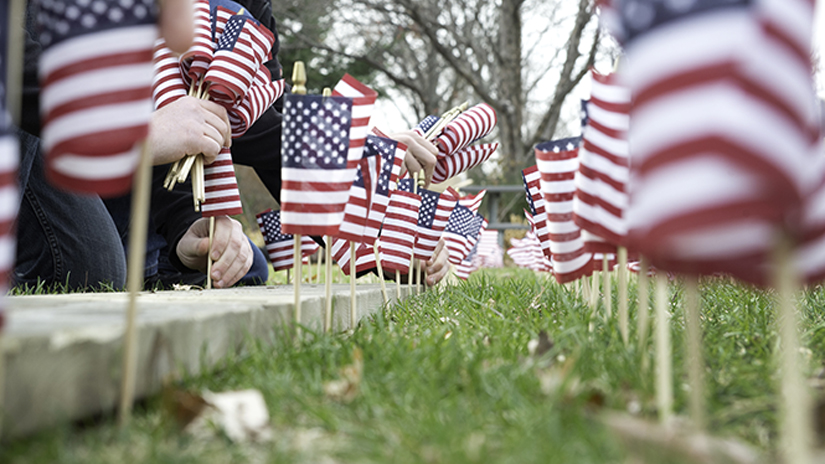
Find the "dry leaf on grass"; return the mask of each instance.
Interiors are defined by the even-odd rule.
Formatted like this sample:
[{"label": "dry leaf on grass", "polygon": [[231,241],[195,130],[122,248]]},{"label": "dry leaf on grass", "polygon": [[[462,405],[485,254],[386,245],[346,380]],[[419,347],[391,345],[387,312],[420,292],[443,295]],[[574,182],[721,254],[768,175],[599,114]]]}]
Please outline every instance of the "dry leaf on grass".
[{"label": "dry leaf on grass", "polygon": [[363,370],[363,354],[360,348],[356,347],[353,351],[353,363],[340,369],[339,375],[340,379],[326,382],[323,387],[325,393],[328,398],[339,401],[350,402],[355,399],[359,393]]},{"label": "dry leaf on grass", "polygon": [[232,441],[241,443],[270,441],[272,436],[268,411],[262,394],[257,390],[244,390],[219,393],[204,391],[201,396],[185,392],[176,392],[172,397],[173,403],[172,407],[175,417],[184,428],[185,432],[202,439],[210,439],[215,437],[216,433],[222,433]]}]

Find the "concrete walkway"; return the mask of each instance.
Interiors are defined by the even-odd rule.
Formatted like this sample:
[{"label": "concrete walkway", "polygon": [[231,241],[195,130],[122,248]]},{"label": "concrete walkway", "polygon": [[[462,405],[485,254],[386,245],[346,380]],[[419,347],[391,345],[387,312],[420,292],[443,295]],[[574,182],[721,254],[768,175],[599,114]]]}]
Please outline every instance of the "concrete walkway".
[{"label": "concrete walkway", "polygon": [[[7,326],[2,338],[5,357],[5,384],[2,393],[4,410],[3,436],[20,436],[69,420],[81,419],[102,412],[114,411],[119,397],[123,335],[127,295],[123,293],[97,293],[89,294],[29,296],[9,298]],[[242,351],[244,342],[249,336],[271,340],[276,335],[272,328],[292,323],[294,299],[291,286],[253,287],[220,290],[144,293],[139,296],[139,354],[136,396],[141,398],[159,391],[163,380],[180,374],[182,370],[194,374],[210,368],[229,354]],[[314,330],[323,330],[324,286],[303,284],[302,289],[302,324]],[[383,301],[379,285],[357,285],[357,314],[359,319],[380,311]],[[350,309],[349,288],[349,284],[333,286],[334,331],[349,329]],[[395,286],[390,284],[388,291],[391,301],[395,299]]]}]

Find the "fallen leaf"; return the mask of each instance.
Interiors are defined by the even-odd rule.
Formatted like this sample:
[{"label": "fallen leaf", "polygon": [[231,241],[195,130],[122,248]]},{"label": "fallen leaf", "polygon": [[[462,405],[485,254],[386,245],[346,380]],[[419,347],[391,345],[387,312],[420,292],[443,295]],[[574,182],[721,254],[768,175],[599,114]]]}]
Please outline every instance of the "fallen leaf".
[{"label": "fallen leaf", "polygon": [[240,443],[251,442],[266,442],[272,439],[268,410],[262,394],[257,390],[244,390],[218,393],[204,391],[201,397],[205,405],[197,416],[185,427],[184,431],[196,437],[207,439],[213,438],[217,432],[221,432],[232,441]]}]

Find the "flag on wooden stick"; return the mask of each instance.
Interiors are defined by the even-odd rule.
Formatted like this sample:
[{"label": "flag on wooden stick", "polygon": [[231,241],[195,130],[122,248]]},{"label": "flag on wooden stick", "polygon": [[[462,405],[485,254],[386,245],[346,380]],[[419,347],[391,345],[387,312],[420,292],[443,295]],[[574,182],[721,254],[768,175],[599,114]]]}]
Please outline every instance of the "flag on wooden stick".
[{"label": "flag on wooden stick", "polygon": [[[293,256],[293,247],[294,243],[293,236],[282,232],[280,222],[280,211],[273,211],[269,209],[257,215],[257,222],[265,241],[267,253],[275,271],[285,270],[292,268],[294,263]],[[306,236],[301,236],[301,255],[305,258],[313,254],[319,249],[319,245],[310,237]]]},{"label": "flag on wooden stick", "polygon": [[43,147],[47,157],[47,177],[57,186],[74,191],[109,196],[120,195],[129,191],[132,177],[140,154],[140,143],[146,138],[152,109],[152,55],[157,32],[154,0],[134,0],[126,7],[110,2],[84,2],[68,0],[56,0],[49,2],[41,2],[38,19],[41,29],[39,37],[43,50],[40,56],[39,75],[41,85],[40,102],[43,126],[41,134]]},{"label": "flag on wooden stick", "polygon": [[352,100],[344,97],[327,97],[289,94],[285,97],[283,135],[281,211],[282,229],[287,233],[321,236],[326,235],[336,235],[344,217],[344,210],[356,171],[348,167],[347,155],[349,151],[350,129],[352,109]]},{"label": "flag on wooden stick", "polygon": [[566,283],[590,274],[592,254],[586,252],[580,229],[575,223],[573,217],[573,201],[575,193],[574,177],[578,167],[578,148],[581,138],[575,137],[547,142],[537,145],[535,151],[537,166],[542,175],[540,183],[543,196],[550,240],[551,258],[554,275],[559,283]]},{"label": "flag on wooden stick", "polygon": [[390,193],[390,200],[384,221],[379,244],[382,255],[382,264],[384,269],[400,271],[407,274],[413,254],[421,197],[411,192],[400,190],[395,190]]}]

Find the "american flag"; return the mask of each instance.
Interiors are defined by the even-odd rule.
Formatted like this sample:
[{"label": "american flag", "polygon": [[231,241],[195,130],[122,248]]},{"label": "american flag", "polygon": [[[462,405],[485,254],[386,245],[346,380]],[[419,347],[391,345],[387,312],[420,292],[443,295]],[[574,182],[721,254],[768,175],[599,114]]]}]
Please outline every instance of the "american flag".
[{"label": "american flag", "polygon": [[615,252],[616,246],[625,246],[627,237],[627,220],[625,212],[628,204],[627,185],[629,177],[629,149],[627,139],[627,132],[629,125],[630,91],[616,82],[616,75],[603,75],[591,70],[592,82],[591,97],[587,107],[588,123],[583,129],[582,142],[579,151],[579,168],[575,177],[576,195],[573,203],[574,219],[583,231],[596,236],[592,239],[584,235],[587,251],[606,253]]},{"label": "american flag", "polygon": [[140,154],[141,142],[146,136],[153,106],[152,99],[153,48],[157,35],[154,0],[132,0],[127,8],[118,3],[55,0],[41,3],[38,19],[41,27],[40,40],[43,49],[39,65],[41,115],[43,116],[42,143],[47,156],[47,176],[53,184],[69,190],[108,196],[120,195],[130,190],[132,176]]},{"label": "american flag", "polygon": [[416,259],[425,260],[430,259],[445,228],[452,212],[457,203],[451,196],[434,192],[424,189],[419,189],[418,193],[421,197],[421,208],[420,206],[417,228],[417,234],[414,253]]},{"label": "american flag", "polygon": [[506,251],[516,265],[520,267],[524,267],[539,272],[548,272],[552,271],[552,266],[550,262],[543,254],[540,248],[537,237],[531,230],[521,239],[511,238],[511,247]]},{"label": "american flag", "polygon": [[397,187],[398,190],[404,191],[412,193],[416,190],[416,186],[413,178],[405,178],[400,180],[399,181]]},{"label": "american flag", "polygon": [[395,148],[389,181],[390,190],[395,190],[398,182],[408,147],[404,143],[391,139],[377,128],[373,127],[372,131],[372,135],[381,139],[385,139],[385,143],[394,144]]},{"label": "american flag", "polygon": [[460,264],[462,260],[466,257],[470,249],[469,237],[473,223],[473,213],[467,208],[457,204],[450,215],[449,220],[443,233],[445,244],[449,252],[449,262],[455,265]]},{"label": "american flag", "polygon": [[407,274],[411,261],[416,233],[417,222],[421,201],[421,197],[413,193],[400,190],[393,190],[390,195],[390,200],[381,233],[381,239],[378,244],[381,251],[383,269],[397,270]]},{"label": "american flag", "polygon": [[233,138],[237,138],[244,134],[278,98],[282,96],[286,85],[282,78],[272,82],[270,73],[266,65],[260,65],[253,84],[246,93],[241,103],[236,107],[228,108],[227,112],[231,127]]},{"label": "american flag", "polygon": [[193,82],[197,83],[206,72],[212,60],[214,53],[215,45],[212,39],[213,35],[213,31],[210,10],[210,5],[208,0],[195,0],[193,5],[194,13],[194,40],[192,46],[180,56],[180,65],[182,72],[182,76],[187,86]]},{"label": "american flag", "polygon": [[[360,274],[371,270],[377,267],[375,259],[374,247],[361,243],[355,243],[356,257],[356,274]],[[350,243],[354,243],[339,238],[335,238],[331,251],[333,259],[335,259],[342,271],[346,275],[350,275]]]},{"label": "american flag", "polygon": [[546,142],[536,145],[535,152],[538,170],[541,174],[540,182],[547,219],[547,223],[550,241],[551,261],[554,274],[559,283],[569,282],[588,274],[591,270],[589,265],[593,255],[585,251],[580,229],[573,220],[573,201],[575,193],[574,177],[578,167],[578,148],[581,138],[575,137]]},{"label": "american flag", "polygon": [[496,125],[497,119],[495,110],[489,104],[483,103],[475,106],[462,113],[447,125],[437,140],[439,152],[437,156],[442,157],[452,156],[489,134]]},{"label": "american flag", "polygon": [[544,199],[541,189],[541,174],[538,170],[538,167],[535,165],[522,171],[525,190],[527,200],[534,222],[536,235],[539,241],[543,253],[549,260],[552,257],[550,236]]},{"label": "american flag", "polygon": [[371,204],[373,199],[382,158],[376,153],[365,150],[364,155],[356,170],[356,176],[349,192],[349,199],[345,207],[343,220],[335,237],[354,242],[363,242],[365,238],[365,231]]},{"label": "american flag", "polygon": [[362,156],[368,133],[370,119],[374,109],[375,102],[377,98],[377,92],[362,83],[349,74],[345,74],[333,89],[333,96],[340,96],[352,98],[352,128],[350,134],[350,141],[348,157],[351,169],[355,169]]},{"label": "american flag", "polygon": [[367,222],[364,233],[364,244],[373,245],[378,236],[384,220],[389,201],[389,193],[392,175],[394,170],[398,143],[390,139],[369,135],[367,142],[367,152],[376,153],[380,166],[372,198],[369,209]]},{"label": "american flag", "polygon": [[153,55],[153,59],[154,75],[152,85],[152,93],[155,110],[159,109],[187,95],[188,90],[182,79],[180,63],[176,55],[167,47],[164,39],[158,39],[155,44]]},{"label": "american flag", "polygon": [[201,205],[202,217],[209,217],[225,215],[236,215],[244,213],[240,198],[240,194],[237,183],[231,153],[229,148],[224,147],[212,164],[204,167],[204,180],[205,200]]},{"label": "american flag", "polygon": [[[275,271],[283,270],[292,268],[294,263],[294,236],[281,232],[280,211],[273,211],[269,209],[256,216],[259,227],[265,241],[267,253]],[[307,257],[315,253],[320,247],[310,236],[301,236],[301,249],[302,257]]]},{"label": "american flag", "polygon": [[475,214],[471,223],[468,233],[468,241],[469,245],[468,249],[468,253],[475,248],[480,238],[481,232],[486,229],[489,224],[487,220],[481,215]]},{"label": "american flag", "polygon": [[347,156],[349,148],[352,100],[348,98],[290,94],[285,97],[282,139],[282,224],[285,232],[319,236],[336,235],[344,216],[344,210],[355,174],[355,169],[348,169]]},{"label": "american flag", "polygon": [[486,194],[486,189],[482,190],[475,195],[471,195],[461,196],[451,187],[447,189],[452,191],[458,200],[458,204],[466,207],[470,209],[473,214],[477,214],[480,208],[482,202]]},{"label": "american flag", "polygon": [[498,268],[503,267],[503,250],[499,243],[499,231],[495,230],[489,230],[483,229],[480,234],[478,245],[478,255],[482,261],[481,266],[489,268]]},{"label": "american flag", "polygon": [[455,267],[455,275],[460,279],[468,281],[469,275],[481,268],[482,262],[482,258],[479,257],[477,252],[478,246],[476,245],[462,262]]},{"label": "american flag", "polygon": [[435,124],[439,122],[441,118],[437,116],[433,115],[428,115],[417,125],[412,130],[417,133],[423,137]]},{"label": "american flag", "polygon": [[645,3],[642,16],[633,10],[632,2],[621,2],[616,16],[628,58],[619,73],[633,96],[630,118],[629,142],[632,149],[630,206],[628,212],[630,245],[649,257],[658,268],[689,273],[727,272],[756,283],[764,280],[767,267],[763,265],[779,226],[791,233],[798,229],[801,204],[823,177],[818,167],[820,128],[811,78],[811,46],[813,2],[806,0],[766,0],[752,3],[744,0],[724,2],[703,1],[682,5],[661,1]]},{"label": "american flag", "polygon": [[465,148],[459,152],[449,156],[439,158],[434,170],[433,178],[432,179],[433,183],[440,183],[467,171],[485,162],[494,154],[498,147],[496,142],[491,144],[482,144]]},{"label": "american flag", "polygon": [[[19,149],[17,137],[11,128],[9,118],[5,110],[5,104],[0,109],[0,204],[4,205],[0,213],[0,299],[6,294],[9,286],[10,276],[14,266],[16,245],[14,223],[17,217],[19,203],[20,203],[17,183],[18,153]],[[4,303],[0,301],[0,331],[2,331],[4,320]],[[5,18],[0,13],[0,22]],[[0,12],[5,13],[4,8],[0,8]],[[1,90],[5,89],[4,81]],[[1,24],[9,24],[5,22]]]},{"label": "american flag", "polygon": [[275,40],[273,33],[255,21],[243,15],[234,15],[227,22],[225,28],[216,45],[213,58],[206,72],[204,80],[208,87],[208,91],[213,100],[228,107],[238,106],[243,100],[246,93],[252,85]]}]

